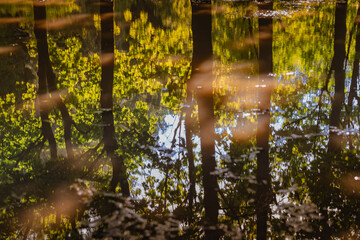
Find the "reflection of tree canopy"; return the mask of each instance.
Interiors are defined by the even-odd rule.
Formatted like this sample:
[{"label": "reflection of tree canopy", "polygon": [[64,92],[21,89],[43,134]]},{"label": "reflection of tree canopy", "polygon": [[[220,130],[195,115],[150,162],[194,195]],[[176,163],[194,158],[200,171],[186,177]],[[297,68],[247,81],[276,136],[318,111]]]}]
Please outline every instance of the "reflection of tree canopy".
[{"label": "reflection of tree canopy", "polygon": [[[0,21],[0,59],[1,63],[0,134],[1,138],[0,185],[1,204],[0,225],[1,238],[7,239],[32,237],[65,239],[67,235],[77,239],[81,237],[77,229],[84,229],[95,238],[111,236],[125,237],[129,234],[141,238],[181,235],[185,238],[209,238],[208,224],[204,185],[204,158],[215,158],[217,163],[216,175],[220,208],[216,234],[243,239],[258,237],[256,220],[263,214],[270,238],[283,239],[289,235],[301,239],[330,239],[330,235],[343,239],[357,236],[359,215],[358,103],[358,76],[360,43],[358,17],[358,3],[349,0],[342,20],[343,38],[337,38],[339,2],[314,2],[295,5],[288,2],[274,2],[273,7],[277,14],[273,19],[272,34],[263,29],[259,19],[266,13],[261,2],[217,2],[212,4],[212,39],[204,39],[211,41],[215,61],[199,62],[191,55],[193,48],[191,28],[191,6],[189,1],[177,0],[172,2],[135,0],[114,2],[114,80],[112,86],[112,121],[104,121],[104,105],[100,104],[102,75],[101,64],[101,14],[97,1],[46,1],[46,22],[37,22],[45,28],[51,70],[41,71],[39,46],[33,22],[33,1],[24,1],[18,4],[0,3],[0,15],[14,21],[5,24]],[[111,156],[121,157],[126,167],[132,200],[128,201],[107,192],[112,178]],[[206,111],[214,113],[214,127],[215,156],[207,156],[200,146],[205,137],[202,99],[210,96],[214,101],[213,106],[206,105]],[[201,85],[195,85],[193,64],[214,76],[213,90],[201,97]],[[268,158],[270,163],[271,186],[259,187],[259,171],[260,159]],[[270,38],[272,42],[271,70],[264,70],[262,50],[261,45]],[[117,149],[106,149],[104,132],[113,123]],[[115,192],[121,192],[123,184],[111,186]],[[264,202],[264,212],[259,211],[260,197]],[[339,69],[346,69],[339,81]],[[271,97],[265,98],[266,91],[272,92]],[[50,82],[54,72],[56,84]],[[343,52],[339,55],[339,40]],[[69,146],[75,157],[70,157]],[[39,76],[46,71],[45,79]]]}]

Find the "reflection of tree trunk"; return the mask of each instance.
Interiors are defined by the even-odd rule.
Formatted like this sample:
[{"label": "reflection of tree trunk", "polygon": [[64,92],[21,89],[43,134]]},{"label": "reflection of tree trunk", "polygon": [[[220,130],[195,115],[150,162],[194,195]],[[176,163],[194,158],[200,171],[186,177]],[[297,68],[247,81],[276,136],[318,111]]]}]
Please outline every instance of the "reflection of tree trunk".
[{"label": "reflection of tree trunk", "polygon": [[[360,26],[359,22],[356,22],[356,28],[357,28],[356,32],[355,55],[355,59],[353,65],[353,70],[351,82],[349,95],[348,98],[348,104],[350,108],[349,110],[351,111],[353,104],[353,100],[356,98],[357,94],[357,86],[359,74],[359,69],[360,49]],[[360,16],[360,9],[359,7],[357,14],[357,18],[359,18]]]},{"label": "reflection of tree trunk", "polygon": [[62,100],[58,92],[57,93],[56,79],[55,75],[52,69],[50,59],[49,61],[48,59],[49,63],[47,70],[47,76],[48,90],[52,93],[51,96],[51,100],[56,103],[57,108],[59,109],[61,114],[64,126],[64,133],[65,143],[67,154],[68,160],[73,160],[74,155],[71,140],[71,132],[72,120],[69,114],[66,106]]},{"label": "reflection of tree trunk", "polygon": [[199,112],[200,136],[201,140],[202,165],[204,194],[205,220],[206,229],[205,234],[205,239],[218,239],[218,235],[216,234],[216,230],[211,230],[207,227],[217,225],[219,204],[217,193],[218,185],[216,175],[211,174],[215,169],[216,165],[215,156],[215,131],[214,126],[215,122],[214,113],[213,91],[212,86],[213,82],[212,69],[212,59],[211,16],[211,4],[200,4],[198,5],[192,4],[192,22],[193,44],[192,75],[191,73],[191,86],[196,88],[197,97]]},{"label": "reflection of tree trunk", "polygon": [[[35,26],[34,30],[37,41],[39,69],[38,67],[39,85],[39,92],[45,100],[40,104],[40,108],[46,108],[46,111],[40,109],[40,113],[42,120],[44,136],[48,139],[52,157],[56,155],[54,149],[54,145],[56,149],[56,143],[52,131],[50,132],[51,128],[48,117],[48,112],[50,108],[49,100],[57,105],[61,113],[64,125],[64,135],[68,161],[73,159],[73,149],[71,141],[71,130],[72,120],[65,105],[57,91],[56,81],[56,77],[53,71],[49,56],[46,27],[46,11],[44,3],[40,3],[34,2],[34,12]],[[51,93],[49,98],[47,92]]]},{"label": "reflection of tree trunk", "polygon": [[329,152],[338,153],[341,149],[341,145],[342,137],[337,131],[340,126],[340,115],[344,102],[345,95],[344,91],[345,87],[345,71],[344,67],[345,55],[346,23],[346,4],[337,2],[336,6],[335,19],[334,51],[334,56],[333,58],[335,78],[335,92],[334,97],[332,101],[332,110],[330,116],[330,130],[329,141],[328,146]]},{"label": "reflection of tree trunk", "polygon": [[195,183],[196,179],[195,172],[194,155],[193,150],[192,133],[191,129],[192,123],[191,115],[192,111],[192,91],[190,87],[190,83],[188,81],[187,88],[187,103],[188,107],[186,110],[185,125],[186,145],[188,161],[189,175],[189,180],[190,184],[188,197],[189,201],[189,214],[188,218],[189,226],[193,221],[193,205],[196,194]]},{"label": "reflection of tree trunk", "polygon": [[[258,116],[258,122],[256,138],[257,144],[259,151],[257,155],[257,169],[256,176],[258,184],[257,188],[256,197],[257,237],[258,240],[263,240],[267,239],[267,223],[269,210],[269,205],[272,199],[270,170],[269,161],[269,149],[270,121],[271,81],[270,83],[271,77],[267,76],[272,72],[273,61],[272,63],[272,35],[273,33],[272,18],[259,18],[259,72],[260,78],[266,85],[259,94],[259,106],[260,112]],[[272,2],[270,3],[260,3],[259,10],[272,10],[273,6]]]},{"label": "reflection of tree trunk", "polygon": [[[355,21],[356,30],[355,47],[355,58],[353,64],[353,69],[349,93],[348,98],[347,121],[347,123],[349,128],[352,126],[351,121],[351,115],[353,104],[354,99],[357,99],[358,105],[360,102],[359,103],[359,98],[357,95],[357,89],[359,73],[359,69],[360,49],[360,25],[358,21]],[[354,148],[351,136],[348,137],[349,141],[349,148],[352,149]],[[360,19],[360,8],[358,8],[356,20]]]},{"label": "reflection of tree trunk", "polygon": [[112,94],[113,96],[114,62],[114,37],[113,14],[113,1],[100,0],[101,28],[101,61],[102,73],[100,86],[101,88],[101,93],[100,102],[102,110],[102,118],[104,126],[103,131],[104,148],[111,159],[113,168],[113,174],[110,185],[110,189],[114,192],[119,182],[121,187],[121,191],[124,196],[129,196],[130,194],[129,185],[127,180],[126,171],[123,158],[116,153],[118,146],[116,139],[115,132],[113,110],[113,101]]},{"label": "reflection of tree trunk", "polygon": [[[49,142],[51,158],[57,158],[57,150],[56,141],[51,126],[49,118],[49,112],[52,106],[54,104],[59,108],[62,116],[64,127],[64,135],[68,161],[73,159],[73,150],[71,140],[71,129],[72,121],[66,107],[57,91],[56,81],[56,77],[53,71],[49,55],[49,52],[47,40],[46,19],[46,12],[45,3],[36,1],[34,1],[33,9],[34,11],[34,18],[35,22],[34,31],[37,42],[38,56],[38,67],[39,89],[40,113],[42,124],[42,132],[44,136]],[[61,222],[61,214],[55,204],[56,218],[56,223],[58,226]]]},{"label": "reflection of tree trunk", "polygon": [[[347,3],[341,3],[338,0],[336,4],[335,19],[334,48],[333,65],[335,80],[335,93],[331,104],[330,125],[330,129],[328,147],[328,152],[336,155],[340,153],[341,149],[342,135],[337,133],[340,126],[340,118],[341,110],[343,106],[345,97],[345,74],[344,63],[346,54],[345,50],[346,30],[346,13]],[[331,239],[332,231],[329,225],[329,216],[327,210],[331,200],[331,192],[329,184],[332,180],[331,173],[332,157],[325,160],[320,166],[320,177],[319,182],[321,191],[322,198],[320,206],[320,212],[322,216],[321,224],[322,228],[320,235],[323,240]]]},{"label": "reflection of tree trunk", "polygon": [[130,23],[125,23],[125,26],[121,28],[121,31],[122,39],[120,47],[122,51],[128,52],[130,47]]},{"label": "reflection of tree trunk", "polygon": [[52,130],[49,118],[50,105],[49,101],[50,99],[49,95],[47,91],[47,70],[49,62],[47,39],[46,29],[40,26],[46,21],[46,12],[45,5],[36,4],[34,1],[33,11],[34,9],[34,17],[35,23],[34,30],[35,36],[37,40],[38,58],[38,65],[39,97],[39,101],[40,114],[42,125],[42,133],[49,143],[51,158],[57,158],[57,148],[55,139]]}]

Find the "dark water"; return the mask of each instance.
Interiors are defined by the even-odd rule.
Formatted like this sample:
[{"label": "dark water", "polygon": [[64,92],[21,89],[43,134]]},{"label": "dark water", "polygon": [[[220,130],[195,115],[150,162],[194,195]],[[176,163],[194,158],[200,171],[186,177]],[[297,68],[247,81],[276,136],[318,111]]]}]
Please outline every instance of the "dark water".
[{"label": "dark water", "polygon": [[186,0],[161,1],[153,0],[114,1],[78,0],[0,0],[0,239],[360,239],[359,72],[360,44],[360,11],[358,1],[220,1],[192,3]]}]

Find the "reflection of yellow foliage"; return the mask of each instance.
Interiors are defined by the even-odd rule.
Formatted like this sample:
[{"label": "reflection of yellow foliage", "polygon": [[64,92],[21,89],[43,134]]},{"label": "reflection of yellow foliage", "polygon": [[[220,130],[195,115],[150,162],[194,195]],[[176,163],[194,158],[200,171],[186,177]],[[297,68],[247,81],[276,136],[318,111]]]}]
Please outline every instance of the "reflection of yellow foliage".
[{"label": "reflection of yellow foliage", "polygon": [[[191,41],[189,28],[190,20],[190,5],[186,5],[183,0],[176,0],[172,4],[171,14],[166,14],[162,20],[163,24],[171,23],[171,27],[167,28],[154,27],[146,12],[140,12],[140,17],[135,19],[130,23],[129,40],[129,51],[125,53],[121,52],[116,52],[116,65],[120,68],[115,73],[116,82],[121,83],[113,90],[123,97],[127,95],[129,91],[138,93],[157,94],[162,88],[165,91],[161,93],[161,103],[166,105],[171,108],[178,108],[179,103],[185,95],[183,87],[187,77],[190,63],[191,45]],[[124,19],[126,17],[128,10],[124,10]],[[180,7],[185,11],[180,11],[175,5]]]},{"label": "reflection of yellow foliage", "polygon": [[220,58],[222,62],[234,62],[244,60],[253,60],[257,51],[255,45],[258,39],[253,36],[257,31],[257,23],[254,18],[249,18],[254,10],[254,5],[245,3],[234,6],[228,3],[223,3],[214,6],[213,29],[214,36],[213,47],[213,51]]},{"label": "reflection of yellow foliage", "polygon": [[101,30],[101,19],[99,14],[94,14],[94,24],[95,28],[99,31]]},{"label": "reflection of yellow foliage", "polygon": [[48,19],[52,19],[60,17],[64,17],[80,11],[80,7],[75,3],[78,1],[74,0],[60,0],[62,1],[54,0],[50,0],[52,1],[47,0],[46,2],[47,10],[47,17]]},{"label": "reflection of yellow foliage", "polygon": [[120,27],[115,24],[114,27],[114,35],[118,36],[119,34],[120,36]]},{"label": "reflection of yellow foliage", "polygon": [[[274,35],[273,53],[274,59],[274,72],[279,75],[295,71],[301,72],[319,78],[323,72],[328,71],[333,53],[332,45],[333,39],[333,30],[334,16],[333,12],[336,4],[327,4],[313,3],[310,10],[305,7],[292,13],[292,16],[288,18],[274,19],[274,25],[273,29]],[[283,5],[277,4],[274,6],[276,10],[285,10]],[[312,14],[316,9],[316,14]]]},{"label": "reflection of yellow foliage", "polygon": [[132,14],[130,10],[128,9],[124,11],[124,18],[126,22],[127,20],[127,22],[132,20]]}]

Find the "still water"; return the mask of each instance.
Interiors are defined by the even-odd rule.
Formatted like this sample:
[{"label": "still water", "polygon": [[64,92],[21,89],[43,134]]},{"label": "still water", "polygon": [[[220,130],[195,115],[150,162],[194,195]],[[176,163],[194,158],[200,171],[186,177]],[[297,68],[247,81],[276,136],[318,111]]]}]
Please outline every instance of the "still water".
[{"label": "still water", "polygon": [[360,49],[360,10],[358,1],[201,1],[177,0],[169,1],[147,0],[115,1],[97,0],[0,0],[0,239],[332,239],[360,239],[359,69]]}]

